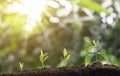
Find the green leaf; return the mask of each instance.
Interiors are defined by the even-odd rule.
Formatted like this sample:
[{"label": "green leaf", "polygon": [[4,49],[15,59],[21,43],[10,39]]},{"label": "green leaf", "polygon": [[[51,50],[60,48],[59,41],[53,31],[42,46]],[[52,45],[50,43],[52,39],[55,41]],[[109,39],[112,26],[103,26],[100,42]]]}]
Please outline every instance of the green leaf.
[{"label": "green leaf", "polygon": [[44,61],[44,55],[42,49],[40,52],[40,57],[39,57],[41,62],[43,63]]},{"label": "green leaf", "polygon": [[24,64],[25,63],[19,62],[20,67],[21,71],[22,71]]},{"label": "green leaf", "polygon": [[97,39],[97,41],[93,40],[93,43],[95,47],[98,46],[99,42]]},{"label": "green leaf", "polygon": [[44,56],[40,55],[40,61],[43,62],[43,57]]},{"label": "green leaf", "polygon": [[66,59],[66,63],[67,62],[70,60],[71,56],[72,55],[67,55]]},{"label": "green leaf", "polygon": [[48,56],[45,56],[44,61],[45,62],[48,58]]},{"label": "green leaf", "polygon": [[89,53],[94,47],[95,49],[95,46],[90,46],[88,49]]},{"label": "green leaf", "polygon": [[41,56],[43,56],[43,51],[41,49],[40,53],[41,51]]},{"label": "green leaf", "polygon": [[41,50],[40,54],[41,53],[39,57],[40,61],[42,65],[42,68],[46,67],[44,66],[44,62],[48,59],[47,53],[44,54],[42,50]]},{"label": "green leaf", "polygon": [[44,57],[47,56],[48,53],[46,53],[45,52]]},{"label": "green leaf", "polygon": [[90,62],[94,55],[95,54],[90,54],[86,56],[85,59],[85,66],[87,66]]},{"label": "green leaf", "polygon": [[105,50],[101,50],[101,54],[104,59],[109,62],[109,59],[107,55]]},{"label": "green leaf", "polygon": [[66,49],[64,48],[63,54],[65,58],[67,55],[68,54]]},{"label": "green leaf", "polygon": [[94,39],[93,42],[94,46],[96,43]]},{"label": "green leaf", "polygon": [[90,0],[80,0],[79,5],[81,5],[89,9],[99,13],[102,12],[106,13],[106,15],[109,15],[109,13],[106,9],[102,7],[98,4],[94,2],[93,2]]}]

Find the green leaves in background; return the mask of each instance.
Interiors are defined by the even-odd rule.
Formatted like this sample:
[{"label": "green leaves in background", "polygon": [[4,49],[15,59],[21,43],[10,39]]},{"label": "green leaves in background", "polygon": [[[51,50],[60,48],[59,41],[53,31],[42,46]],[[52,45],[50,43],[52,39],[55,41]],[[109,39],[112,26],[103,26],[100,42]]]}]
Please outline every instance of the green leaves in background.
[{"label": "green leaves in background", "polygon": [[80,0],[79,3],[80,6],[83,6],[89,9],[90,10],[92,10],[99,13],[102,12],[106,13],[106,15],[109,15],[109,12],[104,8],[98,4],[90,0]]}]

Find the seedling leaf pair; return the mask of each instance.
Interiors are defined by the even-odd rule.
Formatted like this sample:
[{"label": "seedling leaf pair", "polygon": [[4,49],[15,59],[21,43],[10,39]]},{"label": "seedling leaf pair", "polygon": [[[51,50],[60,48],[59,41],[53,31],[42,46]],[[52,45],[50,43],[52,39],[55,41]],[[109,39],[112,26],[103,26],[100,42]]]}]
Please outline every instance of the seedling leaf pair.
[{"label": "seedling leaf pair", "polygon": [[70,60],[71,56],[71,54],[70,56],[65,48],[64,49],[63,53],[64,59],[65,64],[66,63]]},{"label": "seedling leaf pair", "polygon": [[97,41],[93,40],[94,47],[97,47],[99,43],[99,41]]},{"label": "seedling leaf pair", "polygon": [[39,58],[42,65],[42,68],[45,68],[44,63],[48,58],[47,53],[44,54],[42,50],[41,49]]},{"label": "seedling leaf pair", "polygon": [[20,68],[22,72],[24,64],[23,62],[19,62]]},{"label": "seedling leaf pair", "polygon": [[64,57],[64,59],[67,63],[70,59],[71,55],[70,56],[65,48],[64,49],[63,53]]}]

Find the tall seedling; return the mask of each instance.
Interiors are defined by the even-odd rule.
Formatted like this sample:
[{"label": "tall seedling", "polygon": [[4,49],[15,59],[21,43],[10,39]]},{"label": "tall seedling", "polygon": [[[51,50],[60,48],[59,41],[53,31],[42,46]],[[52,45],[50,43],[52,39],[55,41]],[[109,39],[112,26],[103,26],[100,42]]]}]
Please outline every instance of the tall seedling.
[{"label": "tall seedling", "polygon": [[63,52],[64,60],[63,58],[64,64],[65,67],[68,63],[71,57],[71,54],[70,56],[65,48],[64,48]]},{"label": "tall seedling", "polygon": [[41,49],[39,58],[40,60],[42,69],[43,68],[45,68],[45,63],[44,65],[45,61],[49,58],[48,57],[46,52],[45,55]]},{"label": "tall seedling", "polygon": [[[108,56],[109,55],[107,55],[105,50],[101,50],[101,51],[96,50],[96,52],[88,54],[85,58],[85,66],[86,66],[90,63],[92,58],[95,56],[96,62],[100,61],[99,60],[98,56],[100,55],[101,56],[108,62],[110,62]],[[92,47],[88,50],[90,51],[94,48],[96,48],[98,46],[99,42],[97,41],[93,41],[93,44],[95,45],[91,46]]]}]

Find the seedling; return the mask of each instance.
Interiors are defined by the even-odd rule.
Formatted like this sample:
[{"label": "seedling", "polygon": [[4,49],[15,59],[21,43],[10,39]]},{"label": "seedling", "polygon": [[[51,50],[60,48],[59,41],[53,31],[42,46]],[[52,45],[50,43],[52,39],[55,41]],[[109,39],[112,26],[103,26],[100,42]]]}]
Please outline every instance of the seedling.
[{"label": "seedling", "polygon": [[[97,62],[99,61],[99,55],[103,57],[108,63],[109,61],[109,59],[107,55],[105,50],[100,50],[102,51],[97,50],[96,52],[88,54],[85,59],[85,66],[86,66],[90,63],[92,58],[95,56],[96,63]],[[98,41],[93,41],[93,43],[94,45],[89,48],[89,51],[93,50],[92,49],[97,47],[99,43]]]},{"label": "seedling", "polygon": [[24,64],[23,62],[19,62],[19,65],[22,72]]},{"label": "seedling", "polygon": [[71,56],[71,54],[70,56],[65,48],[64,49],[63,53],[64,59],[63,60],[65,65],[67,65],[69,60],[70,60]]},{"label": "seedling", "polygon": [[44,68],[45,68],[45,64],[44,66],[45,61],[49,58],[48,57],[46,52],[45,55],[41,49],[41,53],[39,57],[41,63],[41,67]]}]

